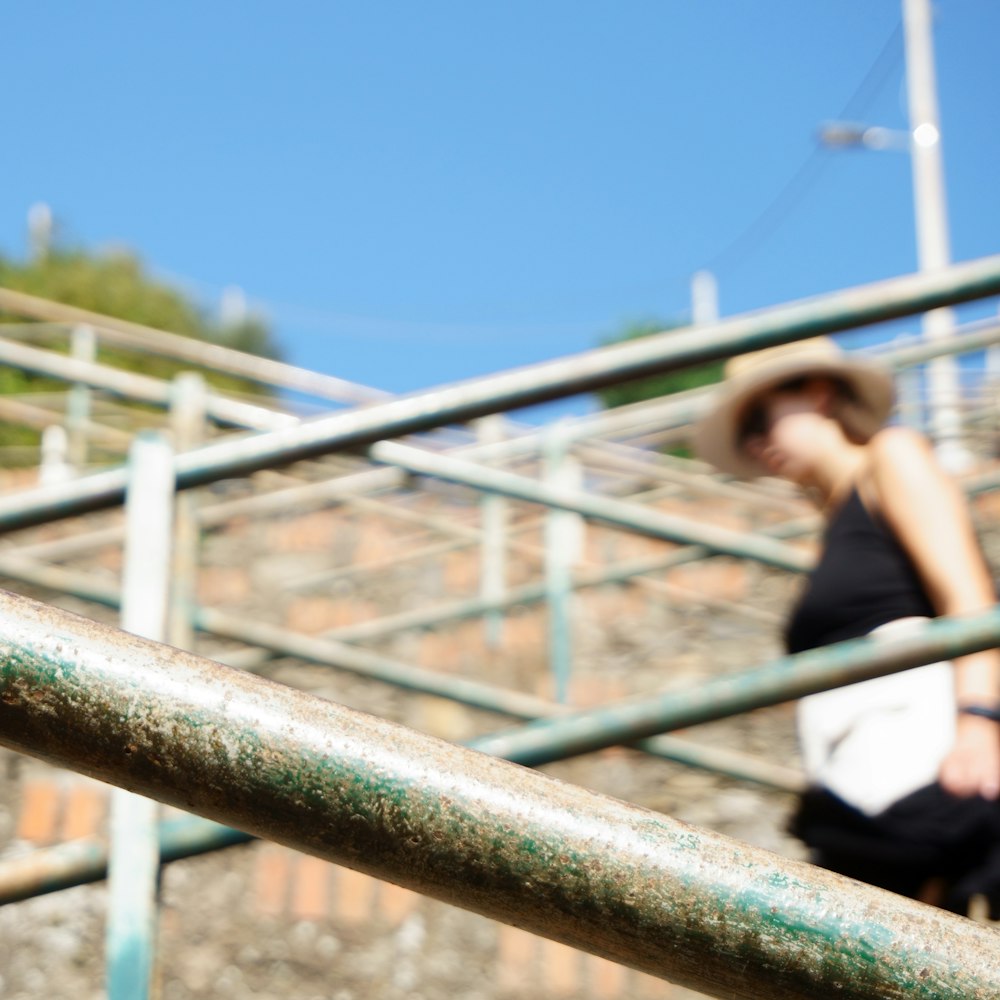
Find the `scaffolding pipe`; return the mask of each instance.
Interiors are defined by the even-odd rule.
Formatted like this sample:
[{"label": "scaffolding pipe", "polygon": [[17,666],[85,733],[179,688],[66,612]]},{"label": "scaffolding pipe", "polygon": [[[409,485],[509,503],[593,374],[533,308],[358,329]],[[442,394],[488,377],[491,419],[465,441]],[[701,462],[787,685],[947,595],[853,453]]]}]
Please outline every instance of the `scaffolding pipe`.
[{"label": "scaffolding pipe", "polygon": [[[112,793],[109,825],[111,832],[108,883],[108,914],[106,924],[106,971],[109,1000],[144,1000],[150,995],[156,951],[155,946],[158,924],[159,858],[156,826],[159,810],[157,802],[116,787]],[[146,433],[135,436],[130,452],[130,480],[126,498],[126,537],[121,606],[121,626],[130,633],[165,642],[169,600],[174,492],[171,445],[162,434]]]},{"label": "scaffolding pipe", "polygon": [[[34,851],[29,854],[0,860],[0,906],[102,880],[107,876],[108,844],[106,837],[90,836]],[[644,742],[636,748],[646,750],[661,758],[742,781],[748,781],[780,792],[799,793],[806,787],[803,775],[794,769],[723,748],[698,744],[673,736],[659,736]],[[183,816],[159,822],[160,865],[254,841],[252,835],[194,816]]]},{"label": "scaffolding pipe", "polygon": [[[283,629],[229,616],[212,609],[193,609],[203,628],[220,636],[271,643],[269,647],[216,656],[217,662],[251,671],[276,653],[344,670],[407,689],[434,695],[471,707],[527,720],[555,715],[570,710],[532,695],[513,691],[470,679],[443,678],[438,674],[383,655],[318,638],[305,637]],[[733,751],[696,745],[675,737],[659,736],[634,743],[635,748],[657,757],[785,791],[799,791],[802,785],[800,773]],[[0,555],[0,573],[112,607],[119,606],[120,592],[114,584],[95,582],[92,574],[57,566],[41,566],[17,557]],[[3,882],[0,878],[0,904],[4,901]]]},{"label": "scaffolding pipe", "polygon": [[86,323],[100,331],[101,339],[106,343],[132,348],[145,355],[151,354],[186,361],[199,366],[236,375],[261,384],[289,389],[322,398],[358,404],[385,398],[385,392],[332,376],[322,374],[191,337],[165,331],[5,288],[0,288],[0,308],[18,314],[72,325]]},{"label": "scaffolding pipe", "polygon": [[[169,405],[172,390],[170,381],[112,367],[82,358],[44,350],[0,338],[0,362],[22,369],[61,379],[85,387],[97,388],[123,398],[165,407]],[[207,413],[220,422],[242,428],[269,430],[298,425],[297,417],[216,394],[209,394],[206,404]]]},{"label": "scaffolding pipe", "polygon": [[[384,490],[403,485],[406,476],[402,469],[385,466],[351,474],[332,480],[287,488],[266,494],[217,503],[199,512],[199,518],[205,527],[219,524],[232,517],[322,505],[348,498],[358,492]],[[581,439],[590,434],[625,433],[640,416],[657,425],[685,423],[697,415],[701,401],[707,398],[707,390],[698,389],[566,421],[565,433],[568,437]],[[991,320],[965,325],[954,343],[910,343],[878,353],[878,357],[890,366],[898,369],[921,363],[946,351],[967,352],[984,348],[1000,340],[1000,325]],[[525,454],[537,448],[538,434],[529,434],[494,444],[461,447],[453,453],[467,460],[491,464]],[[111,528],[29,547],[32,555],[44,556],[57,550],[61,559],[67,551],[91,547],[90,538],[94,547],[121,540],[121,528]],[[0,399],[0,407],[11,407],[10,419],[25,421],[37,427],[47,426],[54,418],[53,413]],[[95,424],[89,433],[101,432],[109,439],[127,445],[131,435]],[[749,490],[744,484],[724,484],[731,489],[739,489],[749,502],[763,502],[760,490]],[[657,454],[654,462],[662,464],[667,457]]]},{"label": "scaffolding pipe", "polygon": [[[91,387],[85,383],[79,382],[70,386],[67,395],[65,425],[69,441],[69,462],[77,474],[86,466],[88,458],[88,440],[86,428],[90,422],[91,404]],[[92,363],[97,359],[97,343],[93,328],[85,324],[79,324],[72,329],[70,341],[70,352],[72,357],[80,361]]]},{"label": "scaffolding pipe", "polygon": [[[531,583],[512,588],[502,600],[488,601],[478,597],[431,607],[422,607],[340,627],[328,633],[326,637],[350,643],[374,640],[404,630],[430,627],[453,621],[477,617],[491,610],[539,602],[545,599],[545,588],[543,583]],[[643,575],[667,570],[700,561],[714,554],[701,545],[692,545],[655,555],[636,558],[605,567],[580,570],[573,576],[572,585],[574,590],[614,583],[622,583]],[[762,529],[758,535],[776,538],[797,538],[816,529],[816,518],[806,518]]]},{"label": "scaffolding pipe", "polygon": [[527,724],[513,730],[476,739],[470,745],[478,750],[532,767],[664,732],[722,718],[910,668],[1000,646],[1000,605],[977,615],[934,619],[912,637],[890,641],[872,637],[845,641],[776,660],[754,670],[725,677],[714,678],[688,690],[666,692],[654,698],[630,699],[608,706]]},{"label": "scaffolding pipe", "polygon": [[[273,510],[286,511],[293,505],[319,506],[364,491],[372,491],[401,486],[405,481],[404,471],[393,467],[382,467],[356,473],[333,480],[288,488],[264,495],[222,502],[205,509],[200,516],[206,526],[217,524],[232,516],[266,513]],[[711,389],[696,389],[665,397],[567,420],[565,432],[568,438],[582,439],[591,434],[626,434],[640,420],[657,427],[681,425],[695,418]],[[1000,341],[1000,327],[994,319],[965,325],[952,343],[916,341],[876,352],[880,360],[899,371],[946,353],[966,353],[985,348]],[[539,436],[535,433],[511,438],[500,444],[463,446],[452,452],[465,459],[492,464],[537,450]],[[9,419],[44,428],[56,417],[51,411],[33,409],[28,405],[0,398],[0,407],[10,407]],[[99,425],[91,425],[87,431],[127,446],[130,437],[127,433]],[[38,555],[52,547],[86,546],[88,535],[43,544],[38,549]],[[94,546],[120,536],[120,529],[113,528],[94,536]],[[749,491],[740,483],[750,500],[761,501],[759,491]],[[656,455],[656,461],[662,463],[666,456]]]},{"label": "scaffolding pipe", "polygon": [[[242,650],[230,656],[220,655],[218,661],[250,670],[274,653],[344,670],[407,690],[433,695],[471,707],[523,719],[531,719],[550,714],[553,709],[545,700],[526,693],[505,689],[477,680],[446,675],[328,637],[309,636],[256,620],[250,620],[206,607],[191,608],[193,624],[202,631],[253,645],[270,652],[247,657]],[[41,565],[12,554],[0,554],[0,574],[112,607],[120,605],[120,589],[112,582],[96,578],[94,574],[55,565]],[[535,592],[535,600],[545,595],[540,585]]]},{"label": "scaffolding pipe", "polygon": [[[18,424],[35,429],[42,430],[65,418],[62,413],[8,396],[0,397],[0,422]],[[92,421],[87,421],[82,427],[90,439],[110,450],[126,452],[133,434]]]},{"label": "scaffolding pipe", "polygon": [[[638,433],[674,428],[676,432],[699,417],[714,390],[714,386],[705,386],[570,419],[567,423],[567,436],[583,441],[590,437],[628,438]],[[891,347],[857,352],[859,356],[874,357],[898,372],[945,354],[967,354],[1000,342],[1000,325],[993,319],[964,325],[952,341],[929,343],[922,341],[898,347]]]},{"label": "scaffolding pipe", "polygon": [[696,544],[712,552],[750,559],[770,566],[797,572],[807,571],[815,562],[810,555],[762,535],[736,531],[642,507],[634,503],[596,495],[560,484],[541,483],[526,477],[396,443],[386,441],[369,448],[369,454],[375,460],[403,468],[412,473],[430,476],[584,516],[645,535],[683,544]]},{"label": "scaffolding pipe", "polygon": [[[257,644],[275,654],[290,656],[342,669],[403,688],[441,697],[473,707],[526,719],[551,717],[560,709],[542,699],[469,679],[450,678],[368,650],[358,649],[329,637],[309,637],[257,621],[251,621],[207,608],[192,609],[198,627],[219,636]],[[117,588],[110,582],[102,583],[89,574],[58,566],[44,566],[13,554],[0,554],[0,573],[113,607],[121,599]],[[786,790],[795,790],[797,783],[787,775],[770,777],[749,765],[710,759],[702,752],[700,760],[690,748],[654,738],[637,743],[639,749],[667,759],[703,766],[743,779],[761,781]],[[694,706],[730,692],[735,678],[723,679],[700,698],[693,698]],[[539,584],[508,595],[521,602],[540,599],[545,589]],[[478,602],[465,602],[459,606],[448,605],[446,612],[455,618],[481,611]],[[631,573],[663,567],[663,557],[657,560],[639,560],[626,565]],[[710,719],[684,715],[659,731],[682,728]],[[671,554],[672,565],[697,555],[697,549]],[[772,664],[754,672],[773,683],[776,665]],[[607,582],[607,570],[588,581],[576,580],[577,586]],[[744,711],[737,702],[734,710],[711,715],[712,720]],[[672,696],[665,693],[660,700],[669,703]],[[334,634],[339,635],[353,629],[350,625]],[[870,664],[864,660],[860,669],[867,670]],[[615,569],[624,577],[625,566]],[[397,628],[407,623],[392,621]],[[259,654],[255,659],[265,659],[268,654]],[[689,697],[682,692],[676,698]]]},{"label": "scaffolding pipe", "polygon": [[[0,907],[29,898],[103,880],[107,875],[108,845],[106,838],[91,836],[36,850],[28,854],[0,860]],[[673,736],[661,736],[643,742],[639,747],[667,760],[756,784],[781,792],[796,793],[805,790],[804,775],[794,769],[724,748],[695,743]],[[194,816],[182,816],[159,823],[160,865],[256,840],[252,835]]]},{"label": "scaffolding pipe", "polygon": [[920,339],[890,346],[883,351],[873,352],[873,356],[885,361],[894,369],[899,370],[919,365],[937,358],[949,355],[966,354],[985,349],[1000,343],[1000,323],[993,317],[962,325],[956,333],[953,339],[930,341]]},{"label": "scaffolding pipe", "polygon": [[268,649],[279,654],[335,667],[407,690],[434,695],[472,707],[522,718],[535,718],[547,703],[534,695],[506,689],[477,680],[450,675],[423,668],[368,650],[330,639],[308,636],[262,622],[250,621],[208,608],[195,609],[194,619],[197,627],[218,636],[235,639]]},{"label": "scaffolding pipe", "polygon": [[[481,531],[470,529],[479,540],[480,571],[479,576],[479,596],[486,601],[495,601],[503,598],[507,585],[507,555],[509,506],[506,498],[490,493],[483,495],[480,500]],[[480,419],[477,423],[477,440],[481,446],[504,441],[506,422],[502,416],[494,414]],[[493,610],[485,613],[483,624],[485,642],[490,649],[497,649],[502,643],[504,620],[503,611]]]},{"label": "scaffolding pipe", "polygon": [[995,933],[986,927],[630,805],[426,736],[321,699],[12,595],[0,595],[0,740],[4,745],[246,831],[703,992],[731,1000],[802,1000],[835,995],[844,1000],[999,1000]]},{"label": "scaffolding pipe", "polygon": [[[573,660],[573,597],[572,576],[573,566],[581,560],[583,527],[578,514],[555,508],[547,514],[543,531],[544,545],[544,583],[546,595],[548,654],[549,668],[556,702],[568,704]],[[568,453],[556,423],[543,440],[545,487],[558,493],[564,490],[579,492],[583,477],[581,468],[575,457]]]},{"label": "scaffolding pipe", "polygon": [[[87,836],[19,856],[0,859],[0,906],[106,879],[108,870],[109,848],[107,837]],[[195,816],[182,816],[158,823],[159,860],[161,865],[256,840],[252,835]]]},{"label": "scaffolding pipe", "polygon": [[[188,649],[193,648],[194,634],[191,615],[197,594],[200,537],[197,518],[200,497],[196,490],[177,495],[174,506],[173,555],[170,571],[170,595],[165,639],[172,645]],[[202,375],[196,372],[181,372],[173,380],[170,419],[174,448],[180,452],[196,446],[205,439],[206,384]]]},{"label": "scaffolding pipe", "polygon": [[[450,385],[302,422],[293,427],[218,441],[176,457],[176,477],[181,490],[337,451],[366,446],[378,441],[597,389],[604,386],[804,338],[893,319],[941,306],[1000,294],[1000,256],[992,256],[929,274],[909,275],[721,321],[715,325],[673,331],[592,350],[532,366]],[[0,530],[9,530],[120,504],[126,484],[123,469],[86,477],[59,489],[36,489],[0,500]]]}]

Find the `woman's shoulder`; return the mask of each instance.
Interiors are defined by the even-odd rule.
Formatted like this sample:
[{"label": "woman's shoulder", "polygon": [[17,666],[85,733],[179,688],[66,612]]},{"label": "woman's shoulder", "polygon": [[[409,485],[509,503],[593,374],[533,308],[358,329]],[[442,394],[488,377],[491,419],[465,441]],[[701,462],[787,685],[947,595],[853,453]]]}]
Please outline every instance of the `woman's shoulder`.
[{"label": "woman's shoulder", "polygon": [[881,470],[891,470],[905,464],[916,463],[920,465],[935,462],[933,449],[929,441],[924,435],[913,429],[900,426],[892,426],[881,429],[871,438],[866,446],[872,471],[877,474]]},{"label": "woman's shoulder", "polygon": [[910,428],[894,426],[880,430],[867,444],[868,458],[866,474],[862,477],[867,487],[867,496],[873,499],[872,506],[883,512],[904,507],[908,509],[952,489],[953,485],[938,462],[932,444],[925,436]]}]

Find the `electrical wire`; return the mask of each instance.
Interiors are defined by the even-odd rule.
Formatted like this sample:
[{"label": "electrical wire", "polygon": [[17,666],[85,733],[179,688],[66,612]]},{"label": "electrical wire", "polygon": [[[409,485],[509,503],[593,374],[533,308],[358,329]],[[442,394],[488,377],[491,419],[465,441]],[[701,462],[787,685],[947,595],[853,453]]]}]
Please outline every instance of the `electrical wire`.
[{"label": "electrical wire", "polygon": [[[703,269],[713,273],[730,272],[738,267],[770,237],[788,217],[818,179],[829,162],[829,152],[817,139],[810,153],[774,198],[741,233],[703,265]],[[866,74],[844,106],[837,118],[848,121],[860,118],[878,95],[902,61],[902,21],[898,20]]]}]

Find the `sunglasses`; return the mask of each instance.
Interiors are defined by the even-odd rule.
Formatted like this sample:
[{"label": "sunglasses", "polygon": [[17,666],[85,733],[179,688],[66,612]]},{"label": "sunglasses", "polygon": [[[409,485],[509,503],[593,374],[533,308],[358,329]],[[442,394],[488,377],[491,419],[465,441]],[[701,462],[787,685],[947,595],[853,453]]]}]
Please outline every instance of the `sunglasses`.
[{"label": "sunglasses", "polygon": [[[757,402],[746,412],[740,423],[738,440],[742,444],[751,438],[767,436],[771,428],[770,416],[767,405],[763,402]],[[800,376],[781,383],[768,389],[764,395],[771,395],[777,393],[793,393],[802,391],[806,386],[809,380],[809,376]]]}]

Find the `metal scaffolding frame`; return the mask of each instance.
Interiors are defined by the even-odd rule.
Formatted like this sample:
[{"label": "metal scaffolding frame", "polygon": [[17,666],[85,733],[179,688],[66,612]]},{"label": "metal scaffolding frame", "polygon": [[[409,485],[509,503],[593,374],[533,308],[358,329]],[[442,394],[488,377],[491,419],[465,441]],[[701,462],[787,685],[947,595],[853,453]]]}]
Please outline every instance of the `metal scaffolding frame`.
[{"label": "metal scaffolding frame", "polygon": [[[316,856],[322,857],[717,996],[799,998],[834,993],[845,998],[998,997],[993,930],[689,826],[338,705],[12,595],[0,596],[0,697],[6,745]],[[968,622],[935,622],[921,642],[884,644],[882,670],[1000,643],[1000,612],[991,612]]]},{"label": "metal scaffolding frame", "polygon": [[[807,997],[833,992],[845,997],[1000,997],[991,931],[882,893],[492,759],[537,765],[621,743],[791,789],[799,779],[730,755],[728,762],[662,733],[1000,643],[1000,613],[936,622],[911,640],[846,643],[684,690],[578,711],[532,696],[426,670],[348,643],[545,598],[545,587],[535,585],[429,612],[422,610],[312,638],[188,602],[189,620],[201,630],[530,721],[459,748],[224,666],[12,595],[0,595],[0,743],[242,830],[324,857],[720,997]],[[910,276],[701,327],[396,399],[361,387],[367,406],[310,419],[207,395],[206,414],[219,423],[258,427],[256,434],[224,434],[177,454],[171,465],[179,491],[352,449],[386,466],[319,483],[301,480],[324,470],[295,468],[289,486],[187,514],[217,527],[238,511],[287,511],[294,496],[320,505],[428,477],[587,517],[673,543],[661,556],[576,572],[573,586],[594,585],[720,553],[795,572],[809,566],[809,553],[782,542],[816,526],[797,517],[786,495],[717,483],[710,489],[768,509],[778,520],[750,532],[715,527],[590,490],[557,486],[486,464],[538,458],[539,434],[445,449],[434,439],[398,443],[385,440],[718,357],[1000,293],[1000,258],[993,257],[928,275]],[[667,470],[614,442],[657,424],[680,426],[696,415],[705,395],[697,393],[566,427],[564,440],[594,464],[662,484]],[[0,531],[6,532],[114,507],[124,499],[130,470],[125,466],[0,498]],[[0,903],[105,874],[107,849],[92,841],[0,867]],[[56,542],[0,553],[0,573],[113,606],[121,600],[117,587],[39,559],[61,558],[73,545]],[[43,351],[2,341],[0,354],[27,368],[163,406],[173,397],[153,380],[120,379],[93,361],[52,362]],[[194,819],[159,831],[162,861],[240,841],[248,836]],[[87,322],[124,342],[151,332],[0,291],[0,305],[61,322]],[[293,377],[289,365],[250,372],[240,374],[276,384]],[[892,355],[893,365],[923,363],[929,349],[915,346]],[[119,529],[102,528],[77,547],[119,541]],[[304,380],[298,390],[343,391],[345,385]],[[996,342],[996,325],[976,333],[983,344]],[[137,686],[129,669],[141,665],[143,682]],[[959,341],[929,351],[962,349]],[[669,476],[686,486],[683,470]]]}]

